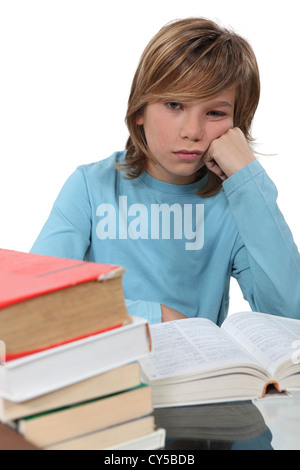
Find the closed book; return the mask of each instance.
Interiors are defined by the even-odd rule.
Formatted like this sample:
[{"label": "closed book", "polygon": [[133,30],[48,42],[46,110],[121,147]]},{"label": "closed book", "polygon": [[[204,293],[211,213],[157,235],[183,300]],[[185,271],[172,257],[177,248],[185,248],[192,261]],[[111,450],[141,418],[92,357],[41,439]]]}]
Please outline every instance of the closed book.
[{"label": "closed book", "polygon": [[22,402],[67,386],[86,379],[136,360],[148,355],[151,349],[151,340],[147,320],[137,317],[132,317],[132,322],[116,329],[95,335],[34,354],[28,355],[18,359],[12,360],[4,364],[0,364],[0,396],[11,401]]},{"label": "closed book", "polygon": [[133,441],[131,440],[146,439],[148,435],[153,433],[155,428],[153,416],[150,415],[141,417],[112,426],[110,426],[104,429],[77,436],[71,439],[65,440],[45,447],[45,450],[104,450],[113,446],[122,447],[128,440]]},{"label": "closed book", "polygon": [[18,430],[25,439],[42,448],[61,441],[65,441],[91,432],[103,430],[109,427],[142,417],[151,414],[153,410],[152,403],[151,387],[142,385],[132,389],[72,406],[33,416],[19,420],[18,425]]},{"label": "closed book", "polygon": [[14,402],[0,397],[0,421],[7,422],[32,415],[51,410],[93,399],[97,397],[116,393],[126,389],[132,388],[140,384],[140,367],[138,362],[134,362],[118,367],[114,368],[108,371],[54,391],[23,402]]},{"label": "closed book", "polygon": [[7,361],[13,359],[74,340],[128,323],[132,320],[126,309],[122,285],[123,268],[111,265],[53,257],[0,249],[0,338],[2,346],[0,359]]}]

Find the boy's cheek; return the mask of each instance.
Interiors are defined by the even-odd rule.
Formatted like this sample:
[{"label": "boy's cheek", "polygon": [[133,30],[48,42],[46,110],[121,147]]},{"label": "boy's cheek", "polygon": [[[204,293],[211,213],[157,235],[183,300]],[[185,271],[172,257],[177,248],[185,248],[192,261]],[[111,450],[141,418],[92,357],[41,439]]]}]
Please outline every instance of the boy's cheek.
[{"label": "boy's cheek", "polygon": [[233,120],[231,119],[229,120],[224,120],[224,124],[223,122],[222,125],[220,125],[217,132],[213,135],[211,139],[210,144],[215,140],[218,139],[228,132],[228,131],[234,127]]}]

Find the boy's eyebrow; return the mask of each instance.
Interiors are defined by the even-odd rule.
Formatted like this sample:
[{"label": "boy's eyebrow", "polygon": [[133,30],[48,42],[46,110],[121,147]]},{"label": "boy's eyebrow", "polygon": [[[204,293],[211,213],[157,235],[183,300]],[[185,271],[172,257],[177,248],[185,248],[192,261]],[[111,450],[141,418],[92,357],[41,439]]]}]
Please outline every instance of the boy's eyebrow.
[{"label": "boy's eyebrow", "polygon": [[233,106],[232,104],[226,101],[214,101],[216,102],[212,102],[213,107],[214,106],[221,107],[228,107],[232,108]]}]

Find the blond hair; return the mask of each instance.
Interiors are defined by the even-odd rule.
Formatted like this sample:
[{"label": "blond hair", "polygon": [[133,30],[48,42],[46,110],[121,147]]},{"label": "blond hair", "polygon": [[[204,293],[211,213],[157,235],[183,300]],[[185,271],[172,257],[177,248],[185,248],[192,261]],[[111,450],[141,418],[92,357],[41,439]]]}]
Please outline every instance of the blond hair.
[{"label": "blond hair", "polygon": [[[141,114],[147,103],[162,99],[168,99],[182,101],[209,98],[219,94],[231,86],[236,85],[236,97],[234,117],[234,126],[241,129],[249,142],[253,140],[250,134],[250,127],[259,101],[260,89],[259,71],[254,53],[248,42],[236,33],[223,28],[212,21],[202,18],[189,18],[169,23],[163,27],[152,39],[144,50],[134,77],[128,102],[126,122],[130,134],[127,141],[125,162],[117,167],[130,178],[137,178],[145,169],[148,156],[148,149],[143,127],[135,122]],[[221,187],[222,182],[219,177],[205,169],[208,174],[207,184],[199,194],[204,197],[216,194]]]}]

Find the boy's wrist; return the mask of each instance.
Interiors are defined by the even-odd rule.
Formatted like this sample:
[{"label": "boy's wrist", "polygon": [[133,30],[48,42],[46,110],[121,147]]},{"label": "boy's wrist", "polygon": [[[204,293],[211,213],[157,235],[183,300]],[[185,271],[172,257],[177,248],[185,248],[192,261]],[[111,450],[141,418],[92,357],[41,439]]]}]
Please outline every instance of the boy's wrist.
[{"label": "boy's wrist", "polygon": [[187,318],[187,317],[178,311],[170,307],[161,304],[161,321],[163,322],[181,319]]}]

